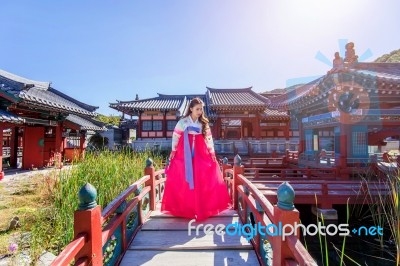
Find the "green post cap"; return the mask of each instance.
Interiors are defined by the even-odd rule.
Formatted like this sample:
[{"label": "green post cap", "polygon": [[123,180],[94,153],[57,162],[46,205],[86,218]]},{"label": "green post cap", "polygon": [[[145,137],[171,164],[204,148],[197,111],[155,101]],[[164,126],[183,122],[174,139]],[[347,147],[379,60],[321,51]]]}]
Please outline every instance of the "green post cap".
[{"label": "green post cap", "polygon": [[79,210],[88,210],[93,208],[97,206],[96,198],[97,196],[97,192],[95,187],[89,183],[86,183],[80,190],[78,194],[79,200]]},{"label": "green post cap", "polygon": [[146,167],[150,167],[153,166],[153,160],[150,158],[149,157],[146,161]]},{"label": "green post cap", "polygon": [[285,210],[292,210],[295,208],[294,204],[295,192],[292,186],[286,181],[285,181],[278,187],[277,191],[277,195],[278,201],[277,205],[280,209]]},{"label": "green post cap", "polygon": [[241,162],[242,162],[241,158],[238,153],[234,158],[234,165],[237,166],[241,166]]}]

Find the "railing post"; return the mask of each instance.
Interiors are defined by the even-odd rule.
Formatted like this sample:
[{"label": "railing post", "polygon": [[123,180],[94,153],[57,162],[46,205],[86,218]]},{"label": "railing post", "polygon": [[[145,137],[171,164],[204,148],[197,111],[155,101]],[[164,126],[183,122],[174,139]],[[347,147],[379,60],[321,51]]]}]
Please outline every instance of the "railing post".
[{"label": "railing post", "polygon": [[75,257],[75,261],[78,261],[80,258],[87,257],[91,265],[103,265],[102,242],[101,208],[96,202],[97,192],[95,188],[89,183],[87,183],[79,190],[79,209],[74,212],[74,237],[81,233],[85,233],[88,234],[88,241]]},{"label": "railing post", "polygon": [[238,175],[244,173],[244,169],[242,165],[241,164],[241,157],[237,154],[234,159],[233,174],[234,174],[233,181],[233,205],[235,210],[239,209],[238,208],[238,195],[237,188],[239,185],[239,180]]},{"label": "railing post", "polygon": [[[292,186],[288,182],[284,182],[278,187],[277,192],[278,203],[274,207],[274,224],[281,222],[283,226],[289,224],[293,226],[294,229],[294,223],[299,223],[299,212],[295,209],[294,205],[294,201],[295,193]],[[272,238],[273,256],[273,266],[278,266],[285,265],[285,259],[294,258],[294,256],[287,245],[282,236],[278,235],[278,236]],[[284,228],[288,235],[292,235],[296,233],[297,238],[299,236],[299,232],[293,232],[290,234],[289,233],[290,228]]]},{"label": "railing post", "polygon": [[149,157],[146,161],[146,167],[143,174],[151,176],[149,180],[145,182],[145,186],[150,186],[150,210],[154,211],[156,208],[156,200],[155,175],[155,170],[153,164],[153,160],[150,158]]},{"label": "railing post", "polygon": [[226,175],[225,177],[225,170],[229,169],[232,167],[228,164],[228,160],[225,156],[223,159],[222,166],[222,171],[224,179],[225,179]]},{"label": "railing post", "polygon": [[372,169],[375,174],[378,174],[378,158],[376,154],[374,154],[370,156],[370,165]]}]

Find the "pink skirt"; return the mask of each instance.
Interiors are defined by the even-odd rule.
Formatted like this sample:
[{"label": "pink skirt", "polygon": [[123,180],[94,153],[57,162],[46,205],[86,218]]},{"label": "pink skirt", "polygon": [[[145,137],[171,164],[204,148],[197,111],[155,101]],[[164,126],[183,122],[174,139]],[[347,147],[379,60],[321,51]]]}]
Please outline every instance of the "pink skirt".
[{"label": "pink skirt", "polygon": [[[203,220],[211,216],[215,215],[228,208],[230,208],[231,204],[227,188],[223,179],[222,173],[217,162],[213,162],[211,155],[208,150],[203,135],[195,135],[194,154],[192,161],[193,169],[194,189],[190,190],[189,186],[185,176],[184,150],[183,135],[179,140],[175,156],[171,161],[169,167],[165,170],[167,177],[164,193],[162,200],[161,211],[176,216],[199,220]],[[193,135],[189,133],[189,143],[192,144],[193,139]]]}]

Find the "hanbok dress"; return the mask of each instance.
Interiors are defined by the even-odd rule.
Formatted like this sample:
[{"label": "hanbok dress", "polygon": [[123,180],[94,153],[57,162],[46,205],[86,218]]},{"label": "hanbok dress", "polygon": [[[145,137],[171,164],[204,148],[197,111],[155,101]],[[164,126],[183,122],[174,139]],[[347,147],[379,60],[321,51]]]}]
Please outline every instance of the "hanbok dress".
[{"label": "hanbok dress", "polygon": [[215,154],[212,136],[209,127],[206,131],[206,138],[202,133],[202,124],[197,120],[193,122],[191,116],[187,116],[178,121],[173,133],[172,142],[172,151],[176,151],[175,155],[171,160],[169,165],[165,171],[167,178],[161,207],[161,211],[176,216],[199,220],[203,220],[209,217],[217,214],[231,206],[230,198],[219,165],[217,161],[213,161],[212,156]]}]

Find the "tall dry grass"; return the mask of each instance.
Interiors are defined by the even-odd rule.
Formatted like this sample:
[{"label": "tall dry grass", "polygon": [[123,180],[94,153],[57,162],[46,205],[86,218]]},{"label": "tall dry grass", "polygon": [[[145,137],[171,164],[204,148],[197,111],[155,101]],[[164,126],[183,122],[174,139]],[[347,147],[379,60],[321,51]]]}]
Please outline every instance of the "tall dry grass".
[{"label": "tall dry grass", "polygon": [[117,152],[105,150],[100,152],[87,153],[84,160],[80,162],[74,162],[72,167],[67,171],[60,171],[58,176],[54,177],[49,177],[44,181],[44,185],[42,189],[44,197],[48,203],[47,207],[43,208],[37,213],[35,221],[31,228],[32,237],[31,242],[31,252],[36,258],[43,250],[47,250],[57,254],[73,239],[73,212],[78,209],[79,202],[77,194],[81,187],[87,182],[91,183],[97,190],[97,203],[103,207],[103,208],[131,184],[144,175],[143,172],[147,158],[151,157],[155,163],[156,170],[162,167],[162,159],[159,154],[155,154],[150,151],[138,153],[128,150],[124,150]]}]

